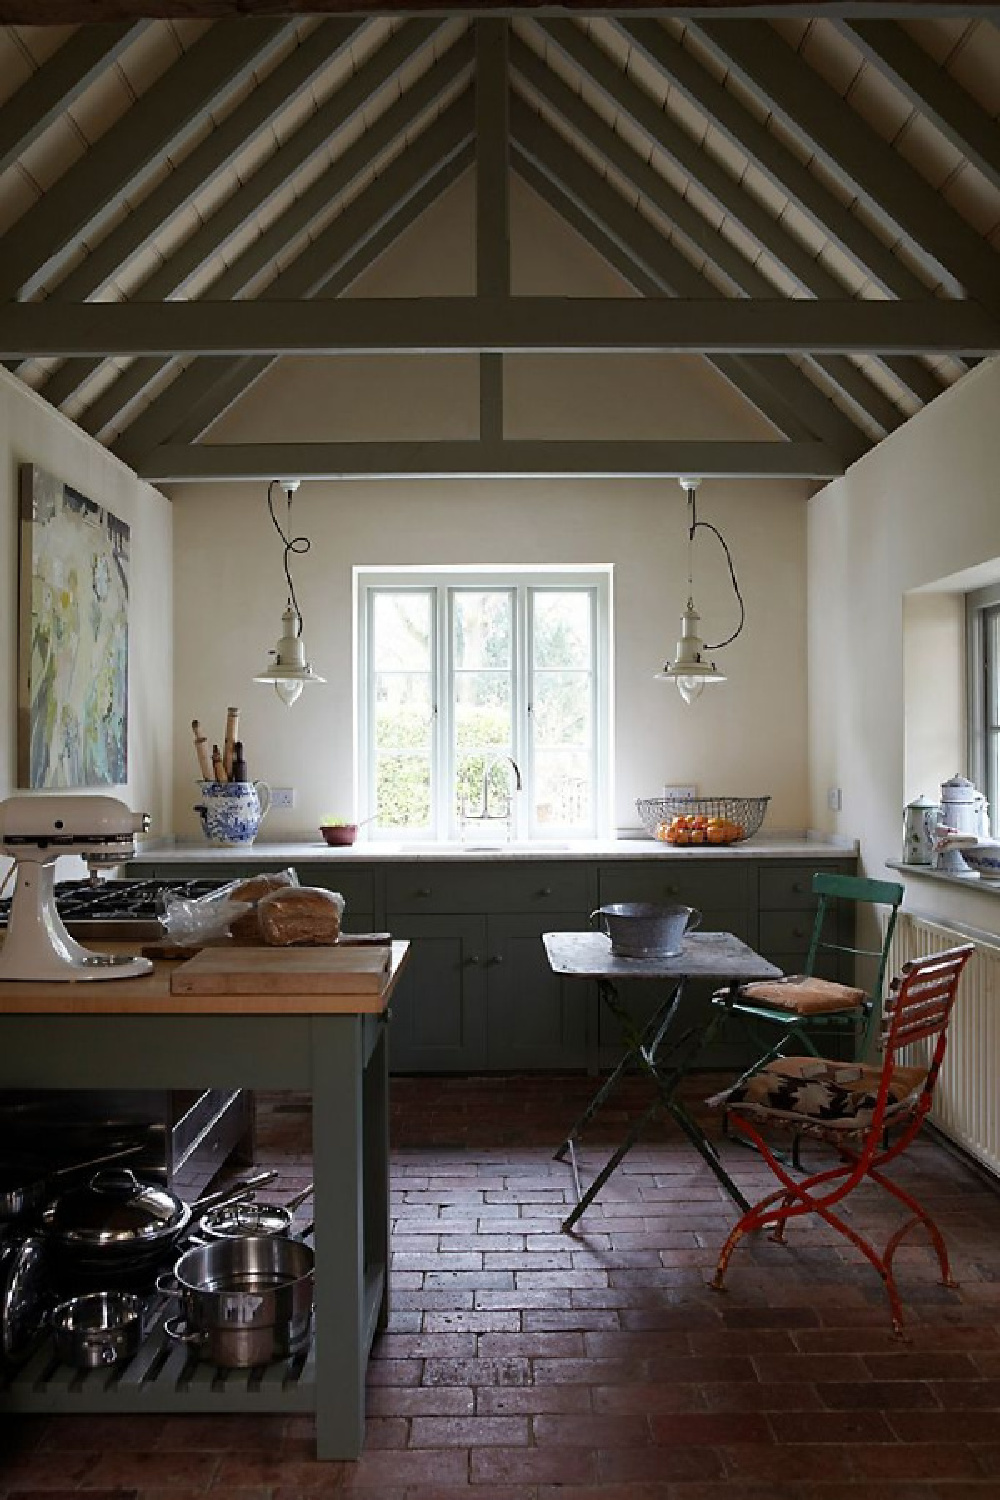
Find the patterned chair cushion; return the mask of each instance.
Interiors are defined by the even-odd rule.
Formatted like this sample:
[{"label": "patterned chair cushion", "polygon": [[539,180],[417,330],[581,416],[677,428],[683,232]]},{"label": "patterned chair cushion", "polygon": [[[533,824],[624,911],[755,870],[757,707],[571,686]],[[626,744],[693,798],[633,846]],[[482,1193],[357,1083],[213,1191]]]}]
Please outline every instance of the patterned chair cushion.
[{"label": "patterned chair cushion", "polygon": [[867,997],[864,990],[815,977],[802,975],[790,975],[778,980],[755,982],[741,987],[739,993],[740,999],[803,1015],[859,1010]]},{"label": "patterned chair cushion", "polygon": [[[742,1082],[710,1098],[707,1102],[713,1108],[733,1109],[750,1116],[786,1124],[798,1130],[825,1133],[860,1134],[869,1128],[874,1114],[882,1069],[810,1057],[778,1058]],[[885,1117],[887,1122],[911,1112],[916,1105],[927,1071],[918,1067],[893,1068]]]}]

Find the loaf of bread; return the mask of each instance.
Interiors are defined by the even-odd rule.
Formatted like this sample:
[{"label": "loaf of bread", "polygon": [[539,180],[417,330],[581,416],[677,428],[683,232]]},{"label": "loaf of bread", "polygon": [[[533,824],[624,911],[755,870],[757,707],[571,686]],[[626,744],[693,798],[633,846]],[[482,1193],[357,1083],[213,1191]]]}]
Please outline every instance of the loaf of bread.
[{"label": "loaf of bread", "polygon": [[231,899],[239,901],[254,903],[272,892],[298,883],[294,869],[289,868],[285,870],[260,873],[238,884],[231,893]]},{"label": "loaf of bread", "polygon": [[276,891],[298,886],[295,870],[290,868],[283,871],[261,873],[238,884],[231,893],[233,900],[250,904],[251,908],[235,918],[230,925],[230,936],[234,942],[244,945],[258,945],[263,942],[257,912],[257,906],[260,900]]},{"label": "loaf of bread", "polygon": [[258,904],[255,912],[262,943],[279,946],[302,945],[333,945],[339,940],[344,898],[338,893],[315,887],[290,886],[267,894]]}]

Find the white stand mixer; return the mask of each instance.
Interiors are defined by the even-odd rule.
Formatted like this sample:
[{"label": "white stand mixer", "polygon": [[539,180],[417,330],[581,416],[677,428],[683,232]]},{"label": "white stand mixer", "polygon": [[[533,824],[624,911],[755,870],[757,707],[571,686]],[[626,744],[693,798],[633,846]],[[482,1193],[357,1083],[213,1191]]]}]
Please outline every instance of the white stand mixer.
[{"label": "white stand mixer", "polygon": [[56,909],[53,875],[59,855],[76,855],[84,858],[95,884],[98,870],[112,867],[135,854],[135,834],[149,830],[149,815],[135,812],[113,797],[76,795],[25,795],[0,801],[0,850],[14,860],[16,880],[6,936],[0,951],[0,980],[71,981],[137,977],[153,970],[150,960],[125,954],[98,954],[77,943],[69,934]]}]

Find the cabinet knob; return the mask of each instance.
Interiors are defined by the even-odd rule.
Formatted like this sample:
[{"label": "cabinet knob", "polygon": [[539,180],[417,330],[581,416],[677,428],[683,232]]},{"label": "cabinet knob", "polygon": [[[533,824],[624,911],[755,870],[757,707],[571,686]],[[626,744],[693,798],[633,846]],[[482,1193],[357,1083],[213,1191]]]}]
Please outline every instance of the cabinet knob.
[{"label": "cabinet knob", "polygon": [[416,889],[416,896],[426,898],[432,896],[432,888],[428,887],[421,887]]},{"label": "cabinet knob", "polygon": [[480,962],[480,956],[477,954],[470,954],[465,962],[470,965],[478,965]]},{"label": "cabinet knob", "polygon": [[548,897],[552,895],[552,888],[548,886],[540,888],[538,895],[542,897]]},{"label": "cabinet knob", "polygon": [[503,961],[503,956],[500,954],[495,954],[490,958],[490,963],[494,965],[500,965]]},{"label": "cabinet knob", "polygon": [[802,894],[804,891],[804,887],[801,882],[793,882],[792,889],[793,893],[798,894]]}]

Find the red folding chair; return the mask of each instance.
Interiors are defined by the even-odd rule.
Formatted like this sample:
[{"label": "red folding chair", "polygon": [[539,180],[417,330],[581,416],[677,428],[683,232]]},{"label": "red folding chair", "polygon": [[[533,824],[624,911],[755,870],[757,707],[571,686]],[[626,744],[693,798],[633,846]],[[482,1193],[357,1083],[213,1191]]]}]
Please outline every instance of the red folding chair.
[{"label": "red folding chair", "polygon": [[[730,1126],[751,1140],[782,1185],[745,1212],[723,1245],[712,1284],[719,1291],[735,1246],[747,1232],[770,1227],[772,1241],[783,1242],[785,1222],[813,1212],[851,1241],[881,1274],[889,1296],[894,1333],[902,1333],[902,1306],[892,1269],[893,1255],[907,1232],[923,1224],[938,1256],[944,1286],[954,1286],[943,1237],[927,1211],[908,1193],[884,1174],[884,1168],[905,1151],[918,1133],[929,1110],[947,1041],[948,1027],[961,973],[973,950],[971,943],[906,963],[892,984],[884,1012],[881,1068],[812,1057],[778,1058],[708,1102],[727,1111]],[[890,1237],[882,1254],[832,1209],[865,1180],[877,1183],[909,1210],[911,1216]],[[837,1165],[796,1180],[764,1138],[761,1131],[771,1125],[833,1143],[841,1158]],[[926,1066],[901,1066],[898,1060],[902,1049],[925,1041],[929,1062]]]}]

